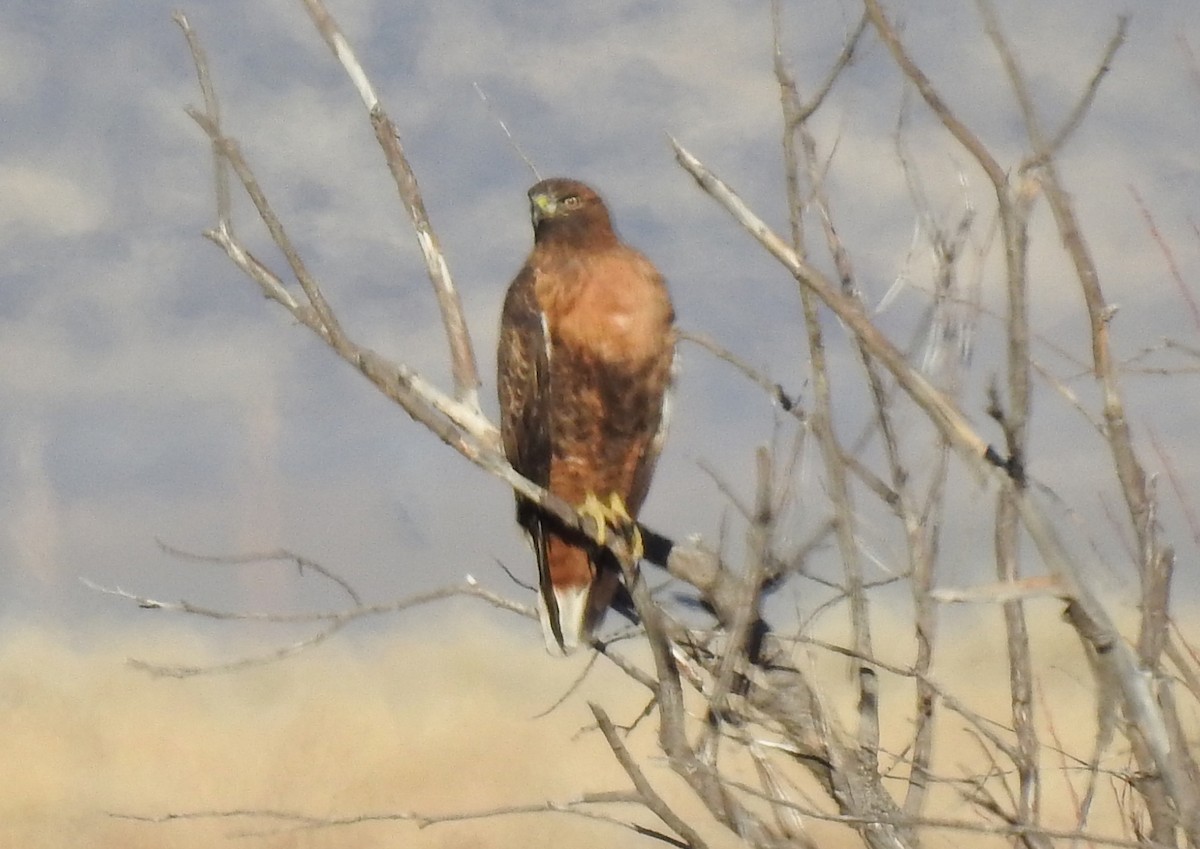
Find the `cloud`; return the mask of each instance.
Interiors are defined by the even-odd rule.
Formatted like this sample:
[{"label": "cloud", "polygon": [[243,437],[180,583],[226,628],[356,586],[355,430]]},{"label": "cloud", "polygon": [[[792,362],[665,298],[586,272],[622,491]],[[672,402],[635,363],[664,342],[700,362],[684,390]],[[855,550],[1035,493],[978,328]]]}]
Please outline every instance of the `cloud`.
[{"label": "cloud", "polygon": [[26,237],[31,235],[47,240],[76,237],[95,231],[107,217],[108,207],[104,199],[64,173],[23,163],[10,161],[0,163],[0,195],[5,199],[0,208],[0,237],[7,241],[20,234]]}]

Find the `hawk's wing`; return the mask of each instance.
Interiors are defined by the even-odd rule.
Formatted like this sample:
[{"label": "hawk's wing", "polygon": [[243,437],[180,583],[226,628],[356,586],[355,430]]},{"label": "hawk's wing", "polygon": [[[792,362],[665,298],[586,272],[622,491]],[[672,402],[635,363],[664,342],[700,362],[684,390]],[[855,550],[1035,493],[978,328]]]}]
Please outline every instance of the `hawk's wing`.
[{"label": "hawk's wing", "polygon": [[[546,323],[534,292],[534,271],[527,264],[519,273],[507,293],[502,312],[497,362],[501,433],[505,454],[515,469],[528,479],[545,487],[549,485],[552,451],[549,401],[550,357]],[[546,605],[550,625],[558,642],[562,642],[561,628],[548,566],[547,540],[543,517],[532,502],[517,496],[517,521],[529,534],[537,561],[540,594]]]},{"label": "hawk's wing", "polygon": [[544,319],[534,293],[534,275],[531,267],[525,266],[508,290],[502,311],[497,365],[502,439],[505,453],[512,465],[527,478],[545,486],[549,481],[551,450],[548,409],[549,352],[545,332]]},{"label": "hawk's wing", "polygon": [[635,470],[631,491],[628,498],[628,503],[634,511],[639,510],[649,490],[656,466],[669,430],[672,410],[672,393],[678,370],[679,355],[673,344],[665,355],[669,364],[657,388],[661,396],[658,424]]}]

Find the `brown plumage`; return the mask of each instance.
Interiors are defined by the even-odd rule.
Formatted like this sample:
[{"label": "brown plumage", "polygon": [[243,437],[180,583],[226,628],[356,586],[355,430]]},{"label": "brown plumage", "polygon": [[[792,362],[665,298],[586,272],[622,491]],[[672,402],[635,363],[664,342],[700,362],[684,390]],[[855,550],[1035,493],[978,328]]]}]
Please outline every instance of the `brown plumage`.
[{"label": "brown plumage", "polygon": [[[498,380],[503,444],[507,457],[519,472],[576,506],[592,495],[607,505],[615,494],[634,520],[647,493],[667,423],[667,398],[675,349],[672,306],[662,277],[646,257],[619,241],[603,201],[592,188],[573,180],[550,178],[529,189],[534,232],[534,249],[508,290],[502,313],[498,358]],[[569,532],[525,499],[517,498],[517,520],[529,535],[538,561],[539,607],[548,650],[565,654],[584,642],[609,606],[618,587],[619,573],[612,559],[579,534]]]}]

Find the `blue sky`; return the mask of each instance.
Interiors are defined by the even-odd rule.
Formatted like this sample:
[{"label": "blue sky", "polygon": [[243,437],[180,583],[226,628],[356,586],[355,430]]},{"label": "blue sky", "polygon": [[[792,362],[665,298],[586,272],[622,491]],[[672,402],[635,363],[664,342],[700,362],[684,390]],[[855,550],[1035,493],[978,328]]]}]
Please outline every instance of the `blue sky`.
[{"label": "blue sky", "polygon": [[[186,47],[165,3],[15,2],[0,8],[0,252],[0,515],[0,618],[81,622],[135,618],[139,612],[81,587],[78,577],[153,595],[278,610],[323,599],[279,567],[233,573],[173,561],[156,548],[155,538],[192,550],[227,553],[289,547],[345,574],[376,600],[473,576],[516,595],[495,560],[530,576],[533,564],[511,520],[510,492],[441,446],[263,297],[200,234],[214,220],[206,144],[182,108],[200,101]],[[530,246],[524,189],[533,181],[474,92],[478,82],[542,172],[585,178],[605,194],[623,236],[650,255],[669,278],[682,327],[707,333],[803,395],[808,372],[795,285],[671,161],[668,132],[708,163],[775,227],[785,226],[777,91],[771,73],[769,10],[764,2],[467,3],[332,2],[331,6],[401,131],[472,325],[489,413],[494,412],[493,350],[500,297]],[[227,122],[347,328],[359,340],[446,384],[446,347],[414,240],[356,97],[296,1],[183,6],[207,49]],[[1200,10],[1189,0],[1134,10],[1128,36],[1089,118],[1063,156],[1063,170],[1118,315],[1112,326],[1116,351],[1126,357],[1167,337],[1195,346],[1200,335],[1133,196],[1145,201],[1189,286],[1200,280],[1200,65]],[[880,44],[871,35],[816,124],[837,216],[867,302],[878,305],[899,277],[910,281],[879,321],[903,341],[930,275],[893,143],[898,111],[910,101],[905,138],[943,222],[988,199],[984,178],[905,91]],[[763,394],[696,348],[686,348],[675,424],[644,519],[669,533],[718,539],[729,507],[701,463],[747,494],[754,446],[789,431]],[[904,38],[949,101],[1010,166],[1023,152],[1019,114],[971,4],[928,1],[903,5]],[[1126,588],[1126,562],[1102,506],[1117,501],[1102,443],[1070,407],[1043,386],[1038,395],[1030,468],[1067,503],[1080,550],[1097,552],[1099,580]],[[1089,77],[1124,5],[1080,2],[998,4],[1047,124],[1055,125]],[[1147,439],[1152,428],[1185,488],[1200,497],[1199,407],[1194,376],[1130,378],[1131,420],[1152,473],[1164,468]],[[1032,278],[1036,333],[1084,359],[1087,352],[1079,297],[1043,206],[1036,215]],[[852,4],[823,0],[786,9],[786,53],[802,86],[813,89],[857,17]],[[988,497],[964,483],[962,507],[948,524],[949,584],[987,578],[970,554],[987,527]],[[982,320],[962,401],[969,415],[984,423],[984,387],[1000,370],[994,321]],[[813,451],[795,481],[801,497],[783,536],[799,539],[825,515]],[[994,252],[962,266],[988,307],[1002,307]],[[1162,522],[1187,562],[1197,549],[1165,479]],[[1091,404],[1095,394],[1070,363],[1039,347],[1043,363]],[[242,204],[240,229],[262,257],[277,258]],[[857,381],[845,339],[834,333],[834,363]],[[899,555],[883,526],[870,529],[884,564]],[[849,390],[838,410],[851,433],[863,410]],[[729,549],[736,555],[740,531],[731,521]]]}]

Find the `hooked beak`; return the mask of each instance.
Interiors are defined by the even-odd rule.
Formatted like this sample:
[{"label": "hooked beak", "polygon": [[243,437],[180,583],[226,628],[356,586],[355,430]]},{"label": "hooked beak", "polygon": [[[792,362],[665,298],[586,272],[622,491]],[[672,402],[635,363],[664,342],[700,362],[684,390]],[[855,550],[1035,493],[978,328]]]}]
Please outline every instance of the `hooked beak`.
[{"label": "hooked beak", "polygon": [[545,193],[530,194],[531,216],[535,225],[545,219],[552,217],[556,212],[558,208],[558,203],[554,197]]}]

